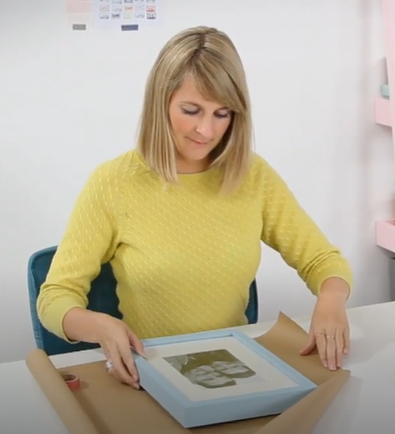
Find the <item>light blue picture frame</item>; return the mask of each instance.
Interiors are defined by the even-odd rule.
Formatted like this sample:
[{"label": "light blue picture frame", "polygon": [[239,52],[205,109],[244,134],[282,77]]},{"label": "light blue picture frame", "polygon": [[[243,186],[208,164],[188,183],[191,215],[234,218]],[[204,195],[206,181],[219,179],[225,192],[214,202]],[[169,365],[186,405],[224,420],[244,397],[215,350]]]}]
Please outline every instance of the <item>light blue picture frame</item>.
[{"label": "light blue picture frame", "polygon": [[145,348],[171,344],[217,338],[233,337],[257,355],[276,368],[294,382],[297,386],[269,391],[220,398],[216,398],[200,401],[191,400],[161,372],[146,359],[136,354],[134,356],[139,375],[142,388],[185,428],[190,428],[234,421],[280,414],[289,408],[316,388],[318,386],[247,335],[237,330],[226,329],[220,330],[142,340]]}]

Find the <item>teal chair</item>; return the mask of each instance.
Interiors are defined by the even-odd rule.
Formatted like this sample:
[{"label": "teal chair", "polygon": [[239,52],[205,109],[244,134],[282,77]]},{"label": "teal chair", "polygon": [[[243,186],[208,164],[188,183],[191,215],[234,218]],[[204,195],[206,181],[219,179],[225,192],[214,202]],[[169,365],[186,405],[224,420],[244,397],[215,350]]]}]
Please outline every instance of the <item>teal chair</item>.
[{"label": "teal chair", "polygon": [[[90,343],[82,342],[75,344],[71,344],[51,333],[46,329],[42,325],[38,318],[36,307],[37,298],[39,294],[41,286],[46,279],[52,260],[58,246],[54,246],[36,252],[29,258],[28,265],[28,288],[31,318],[35,341],[38,348],[44,350],[49,356],[83,350],[98,348],[99,345]],[[89,302],[87,308],[93,311],[105,313],[117,318],[121,319],[122,316],[118,309],[118,299],[115,289],[117,283],[112,271],[110,263],[106,263],[102,265],[100,274],[92,281],[91,288],[88,298]],[[258,299],[256,283],[254,279],[250,287],[250,296],[249,303],[246,310],[246,316],[250,324],[258,322]]]}]

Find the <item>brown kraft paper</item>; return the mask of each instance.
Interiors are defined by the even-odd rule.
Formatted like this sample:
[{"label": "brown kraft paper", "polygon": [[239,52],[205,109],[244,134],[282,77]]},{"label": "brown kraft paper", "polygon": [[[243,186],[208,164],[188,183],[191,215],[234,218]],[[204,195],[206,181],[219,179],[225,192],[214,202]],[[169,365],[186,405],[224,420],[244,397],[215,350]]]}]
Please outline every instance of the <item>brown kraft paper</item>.
[{"label": "brown kraft paper", "polygon": [[[57,370],[44,351],[37,349],[29,353],[26,360],[27,366],[70,434],[160,434],[291,434],[309,434],[350,376],[350,372],[342,369],[331,371],[322,366],[316,351],[309,356],[300,356],[299,351],[306,344],[307,334],[302,328],[281,312],[277,321],[271,329],[255,340],[319,386],[289,409],[279,415],[195,428],[185,429],[152,398],[144,391],[122,384],[106,372],[104,361],[94,362]],[[81,386],[77,391],[71,391],[61,376],[65,372],[80,376]]]}]

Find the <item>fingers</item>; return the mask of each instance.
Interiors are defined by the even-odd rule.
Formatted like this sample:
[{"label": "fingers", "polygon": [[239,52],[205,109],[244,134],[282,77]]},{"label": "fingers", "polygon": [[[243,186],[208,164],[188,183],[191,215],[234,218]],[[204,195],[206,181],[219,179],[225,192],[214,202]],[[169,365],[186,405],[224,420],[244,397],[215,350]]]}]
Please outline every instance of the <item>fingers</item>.
[{"label": "fingers", "polygon": [[129,343],[125,338],[125,345],[117,345],[115,342],[110,344],[104,352],[108,361],[111,361],[112,366],[109,372],[116,378],[120,381],[133,387],[137,389],[139,388],[139,378],[136,366],[135,366],[132,354]]},{"label": "fingers", "polygon": [[343,355],[348,353],[350,344],[349,333],[348,331],[336,330],[330,333],[326,332],[321,332],[316,334],[316,344],[320,359],[323,365],[331,370],[335,370],[342,367],[343,363]]},{"label": "fingers", "polygon": [[303,355],[307,355],[309,354],[315,349],[316,345],[314,334],[310,333],[308,340],[305,347],[300,351],[300,354]]},{"label": "fingers", "polygon": [[123,363],[128,374],[128,380],[132,377],[132,382],[128,384],[130,384],[134,387],[138,389],[139,387],[139,377],[138,373],[137,368],[134,361],[131,349],[130,350],[130,345],[126,345],[128,346],[122,346],[122,348],[120,348],[120,353]]},{"label": "fingers", "polygon": [[323,335],[325,336],[326,344],[326,364],[325,366],[329,368],[331,370],[336,370],[338,366],[338,351],[339,341],[338,343],[339,335],[337,331],[335,332],[330,333]]},{"label": "fingers", "polygon": [[317,349],[320,359],[321,363],[326,367],[328,367],[327,352],[326,345],[327,347],[327,342],[326,338],[325,333],[321,332],[316,334],[316,345]]},{"label": "fingers", "polygon": [[349,353],[350,349],[350,331],[348,328],[344,331],[343,336],[343,343],[344,341],[343,351],[342,351],[344,355],[347,355]]},{"label": "fingers", "polygon": [[128,334],[130,342],[130,343],[136,352],[142,357],[146,358],[146,353],[144,347],[142,343],[135,333],[132,330],[128,329]]},{"label": "fingers", "polygon": [[335,353],[336,358],[334,362],[335,364],[335,368],[341,368],[343,364],[344,344],[345,346],[344,338],[344,334],[342,330],[337,330],[336,333],[335,344],[336,342],[336,355]]}]

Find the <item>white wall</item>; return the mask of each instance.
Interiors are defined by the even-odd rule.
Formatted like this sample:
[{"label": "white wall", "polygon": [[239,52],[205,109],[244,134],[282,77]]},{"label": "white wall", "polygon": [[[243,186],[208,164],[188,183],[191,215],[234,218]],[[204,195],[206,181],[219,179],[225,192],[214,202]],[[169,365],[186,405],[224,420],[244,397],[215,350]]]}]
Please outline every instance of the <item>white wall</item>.
[{"label": "white wall", "polygon": [[[275,166],[290,185],[302,204],[334,243],[340,247],[351,262],[355,275],[355,287],[349,306],[383,302],[389,299],[388,257],[374,243],[374,219],[390,216],[394,177],[394,168],[390,130],[376,125],[373,118],[373,102],[385,77],[380,2],[372,0],[327,0],[323,2],[312,0],[246,0],[231,11],[231,2],[224,0],[163,0],[160,24],[155,28],[146,28],[137,33],[73,32],[68,29],[63,1],[43,0],[0,1],[0,241],[0,284],[2,300],[0,304],[0,362],[22,358],[34,345],[31,330],[26,279],[26,264],[30,253],[47,246],[57,244],[76,196],[91,170],[100,162],[117,155],[132,147],[146,76],[155,57],[165,40],[183,28],[200,24],[216,26],[228,32],[239,49],[247,70],[253,102],[257,150]],[[294,272],[286,267],[277,254],[265,248],[258,278],[260,289],[261,319],[273,319],[281,309],[289,315],[309,314],[314,300]]]}]

